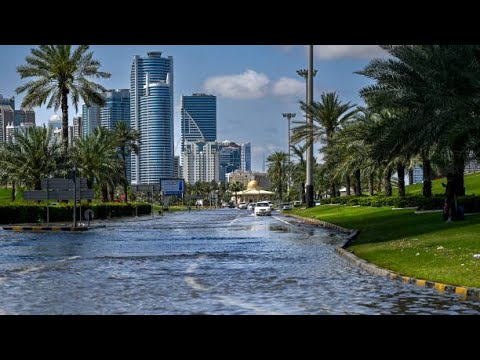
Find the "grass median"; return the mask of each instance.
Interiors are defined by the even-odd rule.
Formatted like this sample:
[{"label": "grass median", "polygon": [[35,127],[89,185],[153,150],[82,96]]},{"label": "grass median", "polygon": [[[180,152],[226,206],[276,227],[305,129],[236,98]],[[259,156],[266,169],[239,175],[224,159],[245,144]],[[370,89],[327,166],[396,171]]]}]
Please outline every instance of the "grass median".
[{"label": "grass median", "polygon": [[393,210],[389,208],[355,207],[335,205],[324,205],[309,209],[295,210],[292,213],[309,218],[314,218],[335,224],[343,227],[360,230],[360,235],[348,249],[356,255],[382,267],[398,272],[405,275],[449,284],[476,287],[480,287],[480,259],[476,260],[473,255],[480,254],[480,214],[466,216],[464,221],[445,223],[440,213],[414,214],[414,210]]}]

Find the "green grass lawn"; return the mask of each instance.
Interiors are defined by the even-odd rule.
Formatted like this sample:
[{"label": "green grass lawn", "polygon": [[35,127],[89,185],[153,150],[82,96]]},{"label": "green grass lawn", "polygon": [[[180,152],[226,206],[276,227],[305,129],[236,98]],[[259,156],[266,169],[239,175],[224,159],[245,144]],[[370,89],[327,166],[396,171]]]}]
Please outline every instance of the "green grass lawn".
[{"label": "green grass lawn", "polygon": [[469,216],[463,221],[448,223],[443,222],[442,213],[433,213],[416,215],[413,210],[393,210],[386,208],[356,207],[326,205],[308,209],[291,211],[305,217],[314,217],[343,227],[359,229],[361,233],[348,249],[356,255],[380,266],[408,276],[436,281],[449,284],[480,287],[480,261],[473,258],[473,254],[480,254],[480,214]]},{"label": "green grass lawn", "polygon": [[[469,195],[475,194],[480,196],[480,173],[475,173],[464,176],[466,194]],[[441,184],[442,182],[446,184],[447,182],[446,178],[435,180],[432,181],[432,194],[445,194],[445,188]],[[419,183],[415,184],[406,186],[406,194],[416,195],[414,194],[421,195],[423,183]],[[398,195],[398,189],[394,189],[393,195]]]}]

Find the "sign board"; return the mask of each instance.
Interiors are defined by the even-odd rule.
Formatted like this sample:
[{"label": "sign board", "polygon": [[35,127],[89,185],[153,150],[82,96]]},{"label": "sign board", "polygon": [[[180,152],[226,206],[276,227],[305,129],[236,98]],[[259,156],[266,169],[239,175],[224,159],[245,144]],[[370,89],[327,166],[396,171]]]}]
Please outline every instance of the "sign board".
[{"label": "sign board", "polygon": [[136,192],[152,192],[152,190],[155,191],[160,191],[160,186],[158,185],[149,185],[143,184],[141,185],[131,185],[132,190]]},{"label": "sign board", "polygon": [[[74,200],[74,193],[73,189],[71,190],[49,190],[47,195],[47,191],[40,190],[36,191],[24,191],[24,200],[30,201],[49,200],[60,200],[58,201],[67,200]],[[77,201],[82,199],[87,200],[92,200],[94,197],[94,191],[90,189],[82,189],[79,191],[77,191]]]},{"label": "sign board", "polygon": [[[66,190],[74,188],[74,183],[72,179],[54,178],[49,179],[41,179],[41,186],[42,190],[49,189],[59,189]],[[80,188],[87,189],[87,178],[77,178],[76,181],[75,186],[78,190]]]},{"label": "sign board", "polygon": [[164,195],[182,195],[184,192],[184,180],[182,179],[161,179],[160,182],[160,186],[162,191]]}]

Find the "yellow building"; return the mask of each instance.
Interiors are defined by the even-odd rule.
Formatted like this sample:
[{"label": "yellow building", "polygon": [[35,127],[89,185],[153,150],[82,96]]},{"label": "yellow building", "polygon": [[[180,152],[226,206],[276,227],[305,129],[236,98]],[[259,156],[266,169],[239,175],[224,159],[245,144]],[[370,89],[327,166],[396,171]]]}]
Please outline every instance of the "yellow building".
[{"label": "yellow building", "polygon": [[255,203],[261,201],[269,200],[273,200],[275,196],[274,192],[267,191],[260,188],[258,182],[255,180],[253,180],[248,183],[246,190],[237,192],[237,202],[244,202],[248,203],[253,202]]}]

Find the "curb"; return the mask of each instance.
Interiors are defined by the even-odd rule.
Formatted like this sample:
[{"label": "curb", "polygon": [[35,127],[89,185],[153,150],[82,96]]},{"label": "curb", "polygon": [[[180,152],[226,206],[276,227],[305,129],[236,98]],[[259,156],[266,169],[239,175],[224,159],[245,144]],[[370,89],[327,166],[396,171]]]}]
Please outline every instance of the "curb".
[{"label": "curb", "polygon": [[51,231],[71,231],[73,232],[86,231],[89,229],[86,227],[67,227],[53,226],[49,227],[27,226],[6,226],[2,228],[4,230],[20,232],[28,231],[30,232]]},{"label": "curb", "polygon": [[293,217],[306,223],[318,225],[348,233],[348,235],[343,245],[335,248],[336,252],[352,264],[372,274],[386,277],[391,280],[395,280],[416,285],[420,287],[433,288],[442,293],[453,293],[459,295],[462,300],[473,300],[480,301],[480,288],[467,287],[463,286],[458,286],[411,277],[380,267],[361,258],[350,252],[346,249],[358,235],[360,231],[356,229],[348,229],[323,221],[315,219],[303,218],[297,215],[290,214],[286,216]]}]

